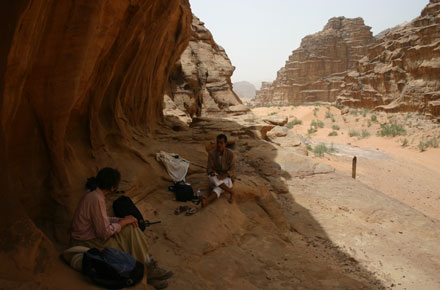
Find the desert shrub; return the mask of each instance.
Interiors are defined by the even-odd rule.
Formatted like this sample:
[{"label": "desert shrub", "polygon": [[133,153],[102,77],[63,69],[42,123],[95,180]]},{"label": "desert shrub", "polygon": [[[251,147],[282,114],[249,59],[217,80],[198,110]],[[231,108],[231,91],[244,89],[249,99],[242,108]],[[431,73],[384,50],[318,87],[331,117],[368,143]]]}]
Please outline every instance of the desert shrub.
[{"label": "desert shrub", "polygon": [[316,117],[317,115],[317,111],[318,113],[319,109],[318,107],[315,107],[313,111],[314,116]]},{"label": "desert shrub", "polygon": [[367,109],[363,109],[362,114],[363,117],[367,117],[366,116],[369,112],[369,110]]},{"label": "desert shrub", "polygon": [[306,147],[308,151],[313,151],[313,149],[311,145],[309,143]]},{"label": "desert shrub", "polygon": [[278,113],[276,112],[271,112],[269,115],[269,116],[276,115]]},{"label": "desert shrub", "polygon": [[359,122],[359,118],[356,118],[355,121],[358,122]]},{"label": "desert shrub", "polygon": [[296,125],[298,125],[302,124],[302,120],[295,119],[291,121],[286,124],[287,127],[291,129],[292,128]]},{"label": "desert shrub", "polygon": [[337,125],[333,125],[332,128],[334,130],[340,130],[340,127]]},{"label": "desert shrub", "polygon": [[367,121],[367,126],[370,127],[371,127],[372,124],[370,120]]},{"label": "desert shrub", "polygon": [[365,129],[363,129],[361,133],[361,138],[366,138],[370,136],[371,134]]},{"label": "desert shrub", "polygon": [[352,109],[350,112],[351,115],[357,116],[358,114],[358,109]]},{"label": "desert shrub", "polygon": [[397,123],[398,122],[390,122],[387,124],[383,124],[381,125],[381,129],[379,133],[380,136],[391,136],[393,137],[406,134],[406,131],[402,125]]},{"label": "desert shrub", "polygon": [[307,132],[308,134],[312,134],[318,131],[317,130],[315,127],[310,127]]},{"label": "desert shrub", "polygon": [[422,152],[426,151],[427,147],[426,143],[424,141],[420,141],[418,147],[421,152]]},{"label": "desert shrub", "polygon": [[439,147],[439,140],[438,142],[437,138],[433,137],[432,138],[426,141],[426,143],[428,147],[437,148]]},{"label": "desert shrub", "polygon": [[346,122],[347,122],[346,118],[344,117],[343,116],[343,121]]},{"label": "desert shrub", "polygon": [[334,117],[332,118],[331,119],[333,123],[336,122],[335,118]]},{"label": "desert shrub", "polygon": [[371,121],[373,122],[377,122],[377,116],[376,115],[372,115],[371,117]]},{"label": "desert shrub", "polygon": [[317,145],[313,148],[313,151],[316,157],[317,156],[321,157],[325,154],[323,153],[331,153],[336,151],[332,143],[332,146],[331,147],[327,147],[324,143],[321,143]]},{"label": "desert shrub", "polygon": [[318,120],[313,120],[311,123],[311,127],[315,127],[316,129],[318,128],[322,128],[324,127],[324,123],[322,121]]},{"label": "desert shrub", "polygon": [[325,118],[327,119],[327,118],[331,119],[335,119],[334,118],[333,114],[329,111],[328,110],[325,114]]},{"label": "desert shrub", "polygon": [[403,147],[407,147],[408,145],[408,140],[406,137],[402,142],[401,146]]},{"label": "desert shrub", "polygon": [[352,137],[359,137],[360,135],[359,131],[352,129],[350,129],[349,132],[349,136]]},{"label": "desert shrub", "polygon": [[329,133],[328,136],[336,136],[339,134],[335,131],[333,131]]},{"label": "desert shrub", "polygon": [[413,114],[410,112],[408,112],[405,118],[407,120],[413,117]]}]

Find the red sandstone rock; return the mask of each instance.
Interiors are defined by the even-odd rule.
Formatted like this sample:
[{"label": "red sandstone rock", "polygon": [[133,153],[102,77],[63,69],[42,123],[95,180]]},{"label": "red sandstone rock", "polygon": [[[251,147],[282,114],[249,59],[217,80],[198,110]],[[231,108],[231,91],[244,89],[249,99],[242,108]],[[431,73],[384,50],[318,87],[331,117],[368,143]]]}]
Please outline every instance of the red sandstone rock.
[{"label": "red sandstone rock", "polygon": [[184,0],[87,1],[79,0],[66,1],[18,0],[0,3],[2,39],[0,54],[0,162],[0,178],[2,189],[0,241],[1,251],[0,276],[28,280],[34,275],[42,272],[53,255],[53,249],[46,236],[34,225],[36,221],[42,230],[48,224],[55,235],[54,240],[63,239],[74,208],[82,192],[81,188],[86,177],[96,174],[96,166],[112,165],[116,162],[109,151],[130,152],[125,146],[134,136],[133,132],[145,134],[153,130],[162,117],[162,100],[170,71],[182,52],[187,46],[190,36],[191,13],[188,1]]}]

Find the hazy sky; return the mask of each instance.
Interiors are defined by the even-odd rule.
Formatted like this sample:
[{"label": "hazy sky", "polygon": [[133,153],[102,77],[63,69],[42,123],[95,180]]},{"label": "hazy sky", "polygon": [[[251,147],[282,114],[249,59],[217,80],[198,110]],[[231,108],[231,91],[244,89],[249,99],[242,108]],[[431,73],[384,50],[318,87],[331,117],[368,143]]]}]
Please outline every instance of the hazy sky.
[{"label": "hazy sky", "polygon": [[421,10],[428,4],[429,0],[289,0],[190,0],[193,13],[202,20],[213,35],[215,40],[219,45],[223,46],[236,69],[232,77],[233,82],[245,80],[259,86],[261,81],[273,81],[276,77],[276,73],[285,63],[292,51],[298,48],[303,37],[321,31],[330,17],[344,16],[349,18],[362,17],[366,25],[370,26],[374,35],[385,29],[390,28],[405,21],[409,21],[420,15]]}]

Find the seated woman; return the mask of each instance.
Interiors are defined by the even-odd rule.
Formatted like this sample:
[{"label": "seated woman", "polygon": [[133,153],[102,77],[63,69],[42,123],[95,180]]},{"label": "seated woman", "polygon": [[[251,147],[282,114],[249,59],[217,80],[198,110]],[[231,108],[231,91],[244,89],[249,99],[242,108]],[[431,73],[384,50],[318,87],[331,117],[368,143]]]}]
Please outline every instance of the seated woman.
[{"label": "seated woman", "polygon": [[72,221],[71,242],[72,246],[83,246],[91,248],[97,248],[101,250],[106,247],[110,247],[121,250],[130,254],[137,260],[146,264],[147,274],[147,282],[157,289],[162,289],[167,287],[167,282],[162,280],[168,279],[173,273],[156,267],[156,263],[148,256],[148,245],[144,233],[138,228],[137,219],[132,216],[128,216],[123,218],[112,217],[108,217],[106,209],[105,196],[116,191],[120,181],[120,174],[118,170],[111,168],[103,168],[98,172],[97,176],[88,179],[86,185],[88,192],[82,197],[76,210]]}]

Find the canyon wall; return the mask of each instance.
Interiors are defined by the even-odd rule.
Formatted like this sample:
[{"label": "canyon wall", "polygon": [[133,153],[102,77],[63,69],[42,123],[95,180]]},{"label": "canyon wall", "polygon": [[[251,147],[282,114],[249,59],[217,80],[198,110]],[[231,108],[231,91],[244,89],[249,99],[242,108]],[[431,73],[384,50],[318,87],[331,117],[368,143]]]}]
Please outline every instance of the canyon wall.
[{"label": "canyon wall", "polygon": [[377,110],[396,111],[418,111],[440,120],[440,0],[431,0],[418,17],[406,25],[402,25],[390,30],[379,38],[377,44],[369,48],[367,55],[357,63],[356,70],[346,75],[343,90],[337,100],[339,104],[357,107],[373,108]]},{"label": "canyon wall", "polygon": [[81,0],[65,1],[21,0],[0,4],[2,39],[0,47],[0,180],[2,184],[0,210],[2,214],[0,226],[0,279],[35,280],[33,276],[44,271],[54,252],[46,233],[53,232],[53,240],[65,238],[73,210],[82,194],[85,178],[96,174],[97,169],[104,166],[116,166],[119,160],[115,157],[116,150],[127,162],[122,166],[126,174],[123,183],[134,176],[134,169],[140,158],[131,148],[136,136],[154,134],[158,123],[162,122],[163,97],[171,71],[190,40],[192,16],[188,0],[87,1]]},{"label": "canyon wall", "polygon": [[375,42],[369,27],[365,25],[362,18],[354,18],[336,17],[329,20],[322,31],[306,37],[302,39],[300,47],[292,52],[284,67],[278,71],[276,80],[272,83],[263,83],[255,98],[254,104],[259,105],[273,104],[278,105],[296,105],[308,102],[324,101],[329,102],[335,101],[347,71],[354,68],[357,61],[367,53],[367,47]]},{"label": "canyon wall", "polygon": [[190,118],[208,114],[234,111],[234,109],[244,110],[246,109],[232,89],[231,77],[235,69],[228,57],[224,49],[215,42],[211,33],[197,17],[193,15],[193,19],[191,27],[191,38],[188,46],[182,54],[180,59],[176,62],[170,77],[167,94],[173,101],[176,107],[181,111],[185,112]]}]

